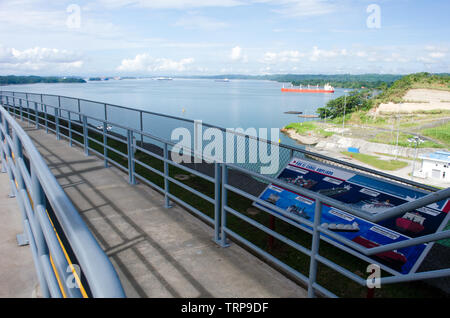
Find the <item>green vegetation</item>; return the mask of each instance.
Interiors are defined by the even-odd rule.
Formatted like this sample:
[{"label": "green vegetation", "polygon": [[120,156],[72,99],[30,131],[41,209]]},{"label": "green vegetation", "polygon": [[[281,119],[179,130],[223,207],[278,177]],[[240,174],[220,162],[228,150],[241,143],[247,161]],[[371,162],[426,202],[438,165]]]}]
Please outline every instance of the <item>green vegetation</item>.
[{"label": "green vegetation", "polygon": [[403,102],[403,97],[409,89],[422,88],[444,90],[450,90],[450,75],[444,74],[417,73],[404,76],[400,79],[394,82],[391,86],[387,88],[380,94],[375,97],[373,101],[373,104],[375,107],[382,103],[387,103],[391,102],[398,103]]},{"label": "green vegetation", "polygon": [[333,135],[333,132],[330,132],[326,131],[322,128],[318,127],[316,123],[314,122],[303,122],[301,123],[292,123],[284,127],[284,129],[294,129],[298,134],[305,135],[309,132],[313,133],[314,134],[319,135],[322,137],[328,137]]},{"label": "green vegetation", "polygon": [[327,118],[334,119],[343,116],[345,110],[345,114],[348,115],[356,111],[363,110],[369,110],[372,106],[372,102],[370,98],[372,97],[372,92],[369,90],[365,90],[361,91],[354,91],[350,92],[347,96],[342,96],[333,100],[329,101],[325,107],[318,108],[317,112],[320,118]]},{"label": "green vegetation", "polygon": [[379,157],[371,155],[359,153],[352,153],[345,151],[341,153],[356,159],[357,160],[372,166],[379,169],[383,170],[394,171],[405,167],[409,164],[407,162],[396,160],[385,160],[379,159]]},{"label": "green vegetation", "polygon": [[450,147],[450,122],[447,123],[436,127],[424,129],[420,132],[425,136],[427,136],[436,139]]},{"label": "green vegetation", "polygon": [[[397,145],[397,140],[396,142],[397,134],[396,133],[392,134],[391,132],[382,132],[377,134],[374,138],[370,139],[369,141],[378,143],[394,145]],[[408,139],[413,138],[413,135],[400,132],[398,140],[398,145],[404,147],[410,147],[414,148],[416,144],[408,142]],[[443,145],[428,140],[418,144],[418,148],[443,148]]]},{"label": "green vegetation", "polygon": [[0,76],[0,85],[24,84],[45,83],[86,83],[86,81],[80,78],[70,77],[51,77],[29,76],[18,76],[11,75],[7,76]]},{"label": "green vegetation", "polygon": [[343,74],[341,75],[286,75],[284,80],[277,80],[280,81],[286,81],[286,79],[296,86],[303,85],[318,85],[322,86],[328,83],[334,87],[355,89],[359,89],[363,88],[368,89],[384,89],[390,86],[395,81],[401,78],[401,75],[377,74],[367,74],[357,75]]},{"label": "green vegetation", "polygon": [[[444,90],[450,90],[450,75],[446,74],[417,73],[404,76],[397,79],[392,83],[385,82],[377,86],[373,85],[365,85],[366,88],[376,88],[381,89],[381,93],[377,95],[370,90],[357,90],[350,92],[346,99],[345,112],[350,113],[361,110],[368,110],[379,105],[379,104],[392,102],[397,103],[404,102],[403,97],[409,89],[420,88],[424,88]],[[338,117],[342,117],[344,112],[345,97],[342,96],[328,102],[326,106],[318,109],[317,112],[320,118],[329,118],[333,119]],[[420,103],[423,101],[410,101],[409,102]],[[302,82],[295,82],[298,84]]]}]

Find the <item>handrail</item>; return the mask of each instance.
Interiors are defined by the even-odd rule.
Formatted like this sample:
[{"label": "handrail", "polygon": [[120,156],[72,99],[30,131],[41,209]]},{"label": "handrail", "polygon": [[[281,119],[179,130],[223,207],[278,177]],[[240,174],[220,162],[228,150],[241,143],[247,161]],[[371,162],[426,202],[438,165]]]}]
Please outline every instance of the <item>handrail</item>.
[{"label": "handrail", "polygon": [[[450,188],[440,190],[405,180],[407,184],[432,191],[421,191],[424,195],[420,198],[389,209],[382,214],[374,215],[308,189],[294,186],[276,178],[258,173],[235,164],[218,162],[208,158],[214,165],[214,178],[174,162],[168,157],[168,147],[175,145],[173,142],[146,132],[110,121],[105,118],[101,119],[78,112],[39,102],[30,101],[35,104],[35,109],[22,105],[23,98],[13,96],[20,101],[20,105],[7,105],[13,108],[13,112],[23,118],[24,113],[35,117],[36,126],[42,125],[40,119],[44,120],[46,129],[52,130],[60,139],[60,126],[67,130],[69,135],[61,134],[69,140],[69,144],[72,145],[72,132],[77,133],[83,140],[77,143],[83,148],[87,156],[91,151],[104,158],[106,167],[109,162],[129,173],[129,184],[134,184],[136,177],[165,194],[165,208],[170,207],[169,199],[179,203],[213,225],[215,234],[213,240],[222,247],[228,246],[227,235],[233,238],[307,284],[309,296],[313,297],[315,291],[331,297],[337,296],[316,283],[317,264],[321,263],[363,286],[366,280],[319,254],[319,246],[321,239],[369,263],[375,261],[368,257],[386,251],[431,242],[450,237],[450,230],[443,230],[444,224],[434,233],[398,242],[371,248],[365,247],[338,235],[320,225],[323,203],[362,218],[371,222],[375,222],[440,201],[450,197]],[[293,215],[253,195],[230,184],[227,176],[230,169],[265,182],[274,184],[311,198],[316,202],[314,222]],[[300,252],[310,257],[310,269],[308,278],[258,247],[227,227],[227,214],[231,214],[289,245]],[[227,203],[227,191],[233,192],[265,207],[268,213],[312,235],[313,243],[311,249],[307,249],[279,233],[272,230],[230,207]],[[107,145],[105,137],[109,138],[106,128],[108,124],[126,130],[127,134],[122,141],[127,147],[127,155],[128,167],[120,164],[107,156],[107,151],[114,149]],[[170,177],[168,173],[169,164],[214,183],[214,196],[210,197]],[[381,267],[394,276],[381,278],[382,282],[390,283],[449,276],[449,269],[414,273],[424,256],[415,265],[411,274],[402,274],[381,264]],[[175,184],[208,202],[214,204],[214,219],[208,216],[170,192],[169,182]],[[144,144],[133,146],[133,135],[141,135],[163,144],[164,152],[162,156],[145,149]],[[162,177],[165,185],[161,187],[135,172],[134,164],[140,164]],[[164,171],[160,171],[143,163],[134,157],[135,149],[164,162]],[[295,151],[317,157],[364,171],[361,167],[294,147]],[[89,141],[94,141],[105,149],[103,154],[89,147]],[[103,129],[99,129],[87,123],[87,118],[103,123]],[[103,136],[103,143],[90,137],[89,129]],[[207,158],[201,154],[197,154],[193,149],[182,149],[192,155],[201,155],[203,160]],[[72,123],[83,129],[82,134],[70,128]],[[45,118],[37,111],[36,104],[41,104]],[[8,135],[4,139],[7,144],[13,144],[13,140]],[[48,116],[54,116],[54,121],[49,120],[47,114],[47,106],[55,112],[48,112]],[[61,118],[67,121],[69,129],[60,123]],[[69,118],[61,117],[61,110],[68,113]],[[49,122],[55,125],[53,130],[48,127]],[[23,181],[27,184],[31,182],[25,177]],[[75,115],[79,120],[71,119],[71,115]],[[4,100],[0,90],[0,102]],[[383,173],[376,172],[375,174],[383,177]],[[449,213],[444,222],[450,219]],[[428,251],[433,243],[427,246]],[[396,180],[388,174],[391,180]],[[112,138],[121,141],[118,137]]]},{"label": "handrail", "polygon": [[[40,225],[35,231],[42,231],[45,237],[34,237],[38,244],[46,244],[49,251],[50,258],[58,254],[55,246],[50,244],[47,238],[50,237],[49,228],[42,224],[42,215],[46,210],[43,201],[45,195],[62,229],[64,235],[70,245],[62,248],[71,248],[78,262],[82,273],[85,277],[90,291],[93,297],[124,297],[125,295],[119,279],[115,270],[108,258],[84,222],[76,209],[61,187],[30,139],[26,133],[2,105],[0,108],[2,144],[1,150],[2,154],[2,168],[4,164],[11,170],[10,179],[16,181],[22,179],[21,175],[24,171],[15,167],[17,163],[23,160],[20,155],[24,149],[30,164],[30,175],[25,177],[32,180],[32,188],[26,186],[21,189],[34,199],[30,202],[33,212],[28,214],[31,218],[39,216],[39,221],[34,220],[35,226]],[[13,155],[11,159],[4,155],[8,147]],[[11,134],[16,141],[13,149],[9,141]],[[55,277],[64,277],[64,273],[54,272]],[[28,198],[21,195],[20,199],[26,202]],[[38,271],[43,269],[36,264]],[[45,283],[40,286],[45,287]]]},{"label": "handrail", "polygon": [[[369,168],[346,162],[341,160],[316,153],[297,147],[275,142],[257,137],[243,134],[234,131],[231,133],[238,135],[243,136],[273,145],[275,145],[292,152],[297,152],[332,162],[336,164],[341,165],[367,173],[383,178],[383,180],[390,182],[394,181],[406,184],[429,191],[436,191],[437,188],[406,179]],[[15,94],[20,94],[41,96],[41,102],[42,100],[42,96],[47,96],[77,100],[79,105],[80,101],[104,105],[106,107],[114,107],[140,113],[141,115],[141,131],[143,131],[142,122],[142,114],[148,114],[171,119],[183,121],[184,122],[195,123],[195,120],[155,112],[107,103],[86,99],[60,95],[48,94],[42,94],[26,92],[2,91],[0,89],[0,96],[4,93],[12,93],[12,97],[17,99],[28,100],[14,95]],[[228,132],[228,129],[215,125],[206,123],[202,123],[203,126],[218,129],[224,132]],[[58,108],[68,111],[68,109],[61,108],[60,103],[58,107],[50,105],[47,106]]]}]

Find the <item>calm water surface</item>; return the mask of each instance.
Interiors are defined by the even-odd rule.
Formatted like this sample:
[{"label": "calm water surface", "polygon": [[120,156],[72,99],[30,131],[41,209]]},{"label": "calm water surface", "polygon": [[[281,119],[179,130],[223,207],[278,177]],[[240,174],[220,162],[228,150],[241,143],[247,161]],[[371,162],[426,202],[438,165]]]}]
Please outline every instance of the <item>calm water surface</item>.
[{"label": "calm water surface", "polygon": [[[303,120],[295,115],[283,114],[287,111],[300,111],[306,114],[315,114],[316,109],[325,105],[328,101],[344,94],[344,89],[336,89],[335,94],[293,93],[281,93],[282,83],[271,81],[245,80],[232,80],[228,82],[218,82],[208,79],[175,79],[171,81],[161,81],[150,79],[134,79],[132,80],[113,80],[98,82],[91,82],[80,84],[41,84],[4,86],[2,90],[52,94],[81,98],[176,116],[191,119],[197,119],[207,123],[227,128],[280,128],[292,122],[299,122]],[[109,117],[119,122],[136,121],[135,117],[123,118],[118,112]],[[295,145],[294,141],[281,134],[281,141],[286,144]],[[145,127],[154,125],[154,119],[146,118]],[[154,126],[161,130],[162,126],[160,122]]]}]

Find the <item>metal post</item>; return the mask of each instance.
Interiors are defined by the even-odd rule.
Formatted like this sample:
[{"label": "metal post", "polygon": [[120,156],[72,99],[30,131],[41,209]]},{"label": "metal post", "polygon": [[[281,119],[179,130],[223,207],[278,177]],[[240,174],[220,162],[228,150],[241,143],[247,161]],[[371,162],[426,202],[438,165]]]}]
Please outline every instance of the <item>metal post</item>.
[{"label": "metal post", "polygon": [[36,128],[39,129],[39,124],[38,109],[37,102],[34,102],[35,118],[35,120]]},{"label": "metal post", "polygon": [[131,130],[127,130],[127,142],[128,162],[128,163],[129,183],[133,185],[136,184],[135,176],[134,172],[135,166],[134,160],[133,139],[133,133]]},{"label": "metal post", "polygon": [[31,119],[31,114],[29,105],[28,94],[26,94],[27,110],[28,126],[29,126]]},{"label": "metal post", "polygon": [[55,108],[55,126],[56,136],[57,140],[60,140],[60,135],[59,118],[59,109],[57,108]]},{"label": "metal post", "polygon": [[[32,185],[31,194],[33,202],[33,210],[36,211],[38,206],[43,206],[45,209],[46,203],[45,195],[39,180],[36,174],[34,166],[31,166],[31,181]],[[40,225],[35,227],[35,232],[33,232],[37,255],[39,260],[43,255],[49,255],[49,251]],[[45,297],[50,297],[49,287],[45,279],[40,279],[40,282],[43,292],[49,295]],[[37,225],[40,224],[37,215],[34,215],[35,220],[29,220]],[[37,265],[42,273],[44,272],[42,268],[43,265],[40,261]]]},{"label": "metal post", "polygon": [[6,103],[9,114],[10,113],[10,109],[9,100],[8,96],[6,96]]},{"label": "metal post", "polygon": [[[141,132],[144,132],[143,131],[143,113],[144,112],[140,111],[140,128]],[[144,148],[144,137],[142,133],[141,133],[141,143],[140,147]]]},{"label": "metal post", "polygon": [[[45,121],[46,133],[48,133],[48,120],[47,109],[47,105],[43,105],[44,107],[44,115]],[[41,96],[42,98],[42,95]]]},{"label": "metal post", "polygon": [[226,214],[225,207],[227,204],[227,191],[225,187],[228,181],[228,172],[227,168],[226,163],[222,163],[222,192],[221,201],[222,199],[221,206],[221,221],[220,236],[219,245],[222,247],[229,247],[229,244],[227,242],[225,230],[226,226]]},{"label": "metal post", "polygon": [[215,201],[214,208],[215,212],[214,217],[214,234],[215,232],[214,241],[219,244],[220,236],[220,213],[221,205],[220,207],[221,185],[221,172],[222,174],[221,164],[217,162],[215,162]]},{"label": "metal post", "polygon": [[86,156],[89,156],[89,147],[88,132],[87,123],[87,119],[86,115],[83,115],[82,119],[83,123],[83,129],[84,147],[84,151]]},{"label": "metal post", "polygon": [[22,99],[19,99],[19,108],[20,120],[23,121],[23,114],[22,103]]},{"label": "metal post", "polygon": [[[14,153],[14,160],[17,164],[21,158],[23,159],[22,143],[15,132],[13,130]],[[22,190],[26,190],[21,170],[16,163],[16,172],[14,176],[17,187],[19,197]],[[17,241],[19,246],[24,246],[29,245],[29,240],[24,229],[24,233],[16,235]],[[25,220],[27,219],[27,215],[25,211],[21,211],[22,213],[22,219]]]},{"label": "metal post", "polygon": [[315,205],[315,211],[312,243],[310,261],[309,277],[308,288],[308,297],[313,299],[314,295],[314,289],[313,285],[316,281],[317,269],[317,263],[316,256],[319,250],[320,237],[320,233],[318,227],[320,224],[322,213],[322,203],[318,200],[316,200]]},{"label": "metal post", "polygon": [[71,117],[71,113],[72,112],[68,111],[68,128],[69,142],[69,146],[71,147],[73,146],[72,137],[72,132]]},{"label": "metal post", "polygon": [[108,157],[107,140],[107,125],[106,120],[103,124],[103,135],[104,155],[104,166],[107,167],[108,167]]},{"label": "metal post", "polygon": [[164,143],[164,188],[165,204],[165,208],[169,208],[171,207],[170,202],[169,195],[168,197],[169,191],[169,181],[167,178],[169,175],[169,168],[167,160],[168,160],[168,147],[167,143]]}]

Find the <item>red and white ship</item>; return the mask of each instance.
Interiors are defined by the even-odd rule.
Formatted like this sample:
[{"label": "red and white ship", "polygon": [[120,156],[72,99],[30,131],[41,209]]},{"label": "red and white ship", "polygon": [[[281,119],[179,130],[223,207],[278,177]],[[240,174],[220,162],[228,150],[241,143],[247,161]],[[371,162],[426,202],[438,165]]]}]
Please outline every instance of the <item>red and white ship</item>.
[{"label": "red and white ship", "polygon": [[319,85],[313,86],[308,85],[304,87],[302,85],[298,86],[292,86],[288,88],[285,88],[284,85],[281,89],[282,92],[288,92],[309,93],[334,93],[334,87],[327,83],[323,88],[318,86]]},{"label": "red and white ship", "polygon": [[396,219],[396,225],[398,229],[402,232],[410,232],[416,234],[422,232],[425,228],[423,224],[426,219],[418,213],[414,213],[406,212],[403,217],[399,218]]}]

